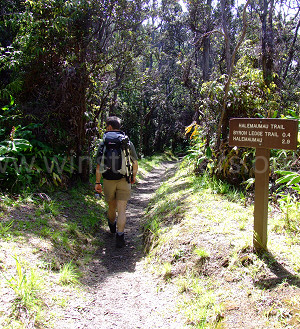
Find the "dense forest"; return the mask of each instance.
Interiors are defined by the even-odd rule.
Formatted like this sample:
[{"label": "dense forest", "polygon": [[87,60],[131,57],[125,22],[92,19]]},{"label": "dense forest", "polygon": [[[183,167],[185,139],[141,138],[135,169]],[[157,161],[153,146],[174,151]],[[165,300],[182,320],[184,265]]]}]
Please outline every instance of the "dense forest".
[{"label": "dense forest", "polygon": [[[140,156],[145,156],[168,149],[183,154],[189,147],[199,172],[208,166],[214,174],[238,183],[251,178],[251,170],[246,170],[253,159],[253,149],[233,149],[228,146],[229,119],[233,117],[299,118],[299,53],[300,4],[295,0],[201,1],[151,0],[76,0],[72,1],[56,0],[2,0],[0,6],[0,176],[1,188],[15,189],[32,184],[65,184],[72,175],[78,175],[84,180],[88,179],[97,142],[103,132],[105,118],[109,115],[119,115],[123,120],[123,129],[132,139]],[[297,153],[278,150],[271,153],[277,168],[293,170],[293,182],[297,182]],[[238,174],[231,171],[233,154],[243,169]]]}]

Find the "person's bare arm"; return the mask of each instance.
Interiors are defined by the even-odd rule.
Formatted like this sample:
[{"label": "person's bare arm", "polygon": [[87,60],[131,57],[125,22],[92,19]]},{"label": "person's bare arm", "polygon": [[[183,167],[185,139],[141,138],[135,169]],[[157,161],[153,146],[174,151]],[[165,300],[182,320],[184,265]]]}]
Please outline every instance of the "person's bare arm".
[{"label": "person's bare arm", "polygon": [[136,176],[138,169],[138,162],[135,160],[133,163],[133,178],[131,183],[134,184],[136,180]]},{"label": "person's bare arm", "polygon": [[101,165],[97,164],[96,171],[96,178],[95,191],[98,193],[102,193],[102,185],[100,184],[101,176],[102,176],[100,172],[100,166]]}]

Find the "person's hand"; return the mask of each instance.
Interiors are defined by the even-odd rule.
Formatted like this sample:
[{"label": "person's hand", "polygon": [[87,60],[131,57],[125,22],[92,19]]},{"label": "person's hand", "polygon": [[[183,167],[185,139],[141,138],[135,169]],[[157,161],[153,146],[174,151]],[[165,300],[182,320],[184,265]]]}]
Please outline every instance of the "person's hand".
[{"label": "person's hand", "polygon": [[100,194],[102,193],[102,185],[100,184],[95,184],[95,191]]},{"label": "person's hand", "polygon": [[133,176],[131,178],[131,184],[134,184],[136,182],[136,178],[137,177]]}]

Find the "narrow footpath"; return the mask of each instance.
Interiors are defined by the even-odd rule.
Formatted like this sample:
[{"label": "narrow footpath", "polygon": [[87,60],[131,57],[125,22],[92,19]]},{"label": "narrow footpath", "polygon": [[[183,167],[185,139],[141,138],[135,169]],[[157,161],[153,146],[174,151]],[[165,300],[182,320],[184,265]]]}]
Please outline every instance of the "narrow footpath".
[{"label": "narrow footpath", "polygon": [[176,293],[170,285],[161,290],[157,284],[157,279],[145,266],[142,242],[142,233],[140,227],[142,217],[153,194],[164,180],[175,172],[176,162],[168,162],[155,169],[136,185],[127,209],[127,223],[125,231],[126,241],[126,247],[121,249],[115,248],[115,237],[107,230],[101,233],[100,240],[104,241],[97,251],[85,275],[84,283],[87,288],[89,297],[84,305],[70,307],[66,318],[59,322],[60,328],[71,328],[100,329],[110,329],[114,328],[127,329],[146,328],[144,329],[156,328],[165,329],[172,328],[181,329],[186,327],[176,311]]}]

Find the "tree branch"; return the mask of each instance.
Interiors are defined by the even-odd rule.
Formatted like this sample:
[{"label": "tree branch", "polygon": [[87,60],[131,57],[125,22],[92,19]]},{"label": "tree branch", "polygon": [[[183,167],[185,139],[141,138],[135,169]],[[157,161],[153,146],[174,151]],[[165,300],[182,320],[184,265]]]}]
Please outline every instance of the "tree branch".
[{"label": "tree branch", "polygon": [[211,31],[210,31],[200,36],[200,38],[192,45],[195,45],[201,41],[205,38],[209,36],[214,33],[218,33],[224,36],[224,38],[226,38],[225,34],[221,31],[217,30],[213,30]]},{"label": "tree branch", "polygon": [[247,21],[246,10],[251,0],[247,0],[243,10],[243,28],[241,36],[234,50],[231,58],[231,62],[229,74],[227,78],[227,80],[224,87],[224,94],[222,106],[222,111],[220,120],[218,125],[217,134],[217,148],[219,148],[220,144],[221,135],[221,131],[227,108],[226,105],[227,105],[227,101],[229,90],[230,85],[233,72],[235,57],[237,52],[245,37],[246,32],[248,24]]},{"label": "tree branch", "polygon": [[283,81],[286,78],[289,67],[293,57],[294,51],[294,47],[297,39],[299,27],[300,27],[300,20],[299,20],[296,28],[293,40],[291,46],[290,45],[289,56],[287,62],[285,71],[283,75]]}]

